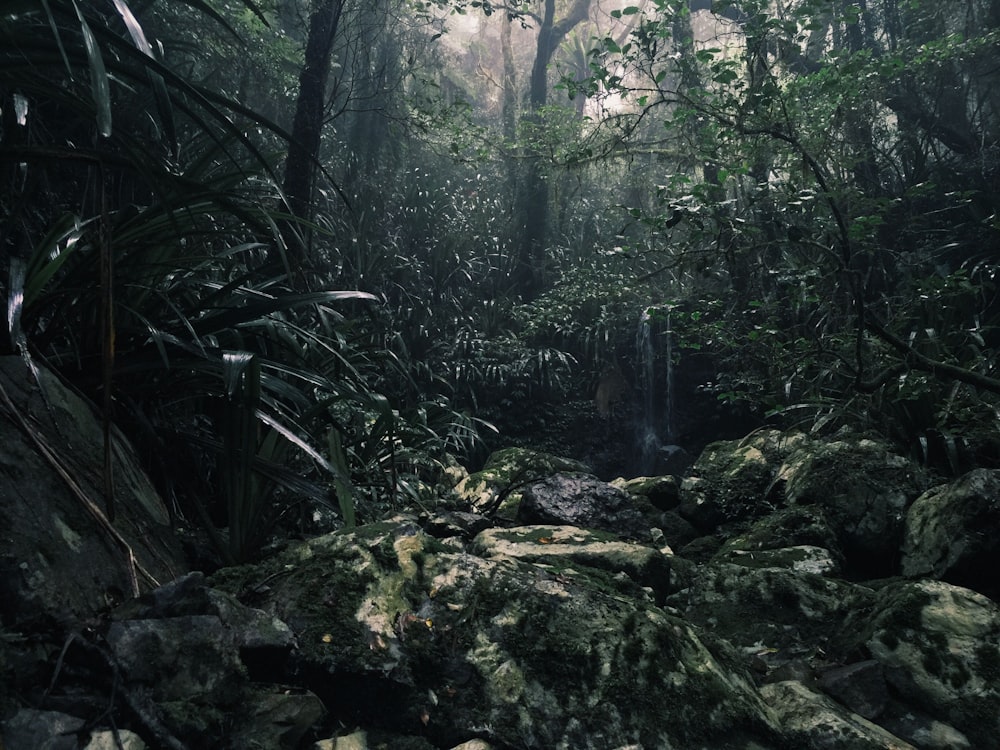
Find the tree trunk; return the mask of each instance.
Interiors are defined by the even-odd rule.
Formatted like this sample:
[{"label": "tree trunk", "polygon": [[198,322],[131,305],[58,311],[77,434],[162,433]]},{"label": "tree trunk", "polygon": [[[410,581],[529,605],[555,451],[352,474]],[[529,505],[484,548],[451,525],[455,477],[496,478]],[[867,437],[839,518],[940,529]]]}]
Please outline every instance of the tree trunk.
[{"label": "tree trunk", "polygon": [[[304,63],[299,79],[299,90],[292,130],[292,140],[286,161],[283,188],[290,212],[296,217],[307,221],[312,218],[312,196],[319,157],[324,116],[326,91],[331,65],[331,54],[345,0],[313,0]],[[290,231],[285,234],[289,253],[288,264],[297,268],[308,258],[308,244],[298,232]]]},{"label": "tree trunk", "polygon": [[[539,150],[530,148],[526,156],[525,186],[521,194],[520,215],[524,223],[520,246],[518,275],[522,285],[524,299],[533,299],[541,286],[544,261],[544,249],[547,241],[549,208],[549,188],[543,163],[543,155]],[[555,22],[555,0],[544,0],[544,10],[538,33],[536,57],[531,72],[529,88],[529,121],[540,124],[539,110],[546,105],[548,92],[548,67],[558,46],[573,28],[587,18],[592,0],[575,0],[565,17]]]}]

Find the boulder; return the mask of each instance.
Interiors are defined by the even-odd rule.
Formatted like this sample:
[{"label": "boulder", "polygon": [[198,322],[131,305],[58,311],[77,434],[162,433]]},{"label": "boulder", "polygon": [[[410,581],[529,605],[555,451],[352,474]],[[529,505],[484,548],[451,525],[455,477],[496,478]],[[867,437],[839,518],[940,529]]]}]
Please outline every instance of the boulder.
[{"label": "boulder", "polygon": [[[746,671],[727,649],[708,648],[690,625],[610,582],[608,573],[575,558],[558,565],[519,554],[529,543],[478,536],[480,548],[493,550],[489,558],[444,547],[403,518],[311,540],[259,565],[219,571],[213,582],[233,592],[254,590],[255,581],[268,580],[268,588],[255,603],[292,626],[299,646],[296,656],[298,674],[316,676],[309,685],[345,725],[424,735],[437,747],[450,747],[479,736],[498,746],[597,749],[625,747],[723,747],[725,741],[756,740],[769,747],[774,736],[769,717]],[[671,721],[663,721],[663,706],[670,706]],[[532,544],[549,547],[540,533]]]},{"label": "boulder", "polygon": [[861,716],[846,709],[841,705],[795,681],[782,681],[762,686],[761,693],[775,712],[787,738],[794,742],[794,747],[806,750],[918,750],[917,748]]},{"label": "boulder", "polygon": [[741,440],[716,442],[708,445],[691,468],[690,476],[681,483],[681,514],[704,532],[710,532],[723,520],[731,522],[749,518],[759,518],[774,510],[776,506],[771,493],[780,464],[792,451],[813,443],[800,433],[783,433],[776,430],[760,430]]},{"label": "boulder", "polygon": [[792,506],[780,509],[754,522],[747,528],[728,538],[721,547],[721,554],[727,554],[735,550],[753,552],[802,546],[817,547],[827,550],[838,566],[842,566],[843,558],[836,535],[827,520],[823,509],[817,506]]},{"label": "boulder", "polygon": [[477,513],[512,518],[516,514],[523,490],[530,484],[559,471],[589,473],[589,467],[577,461],[523,448],[507,448],[496,451],[490,455],[482,470],[460,478],[452,493],[451,503],[458,510],[471,510]]},{"label": "boulder", "polygon": [[79,746],[77,734],[83,734],[86,722],[82,719],[59,712],[22,708],[3,725],[1,746],[6,750],[77,750]]},{"label": "boulder", "polygon": [[650,523],[638,509],[627,492],[587,474],[560,472],[533,483],[525,488],[516,518],[517,522],[523,524],[562,524],[611,531],[621,536],[636,539],[649,538]]},{"label": "boulder", "polygon": [[920,711],[960,732],[976,747],[992,747],[1000,733],[1000,606],[986,597],[967,589],[936,581],[890,583],[880,590],[871,611],[857,610],[845,625],[842,639],[836,650],[843,654],[866,653],[881,664],[887,681],[894,694]]},{"label": "boulder", "polygon": [[819,681],[822,688],[826,693],[851,710],[867,719],[872,720],[882,715],[888,704],[890,699],[882,665],[874,660],[866,660],[845,666],[832,668],[823,673]]},{"label": "boulder", "polygon": [[187,565],[166,508],[123,435],[112,429],[112,470],[115,499],[115,522],[107,520],[103,484],[104,445],[102,425],[93,408],[45,368],[29,369],[21,357],[0,357],[0,521],[0,595],[3,624],[13,630],[36,628],[38,618],[74,624],[91,619],[142,590],[148,590],[185,572]]},{"label": "boulder", "polygon": [[840,572],[839,565],[827,549],[805,545],[784,548],[760,550],[723,549],[714,556],[716,562],[732,563],[751,568],[787,569],[795,572],[809,573],[832,576]]},{"label": "boulder", "polygon": [[646,588],[660,599],[671,590],[671,552],[624,541],[610,534],[566,526],[543,526],[536,525],[506,529],[491,529],[478,534],[470,550],[487,559],[509,558],[538,564],[563,576],[587,576],[592,583],[623,593],[630,590],[633,595],[637,595],[636,586]]},{"label": "boulder", "polygon": [[835,534],[844,558],[846,575],[859,580],[889,576],[897,572],[899,546],[902,540],[903,519],[909,504],[926,488],[926,479],[911,461],[893,453],[883,444],[873,440],[848,436],[831,442],[810,442],[790,454],[780,468],[775,479],[775,488],[783,487],[784,501],[792,505],[813,505],[819,507]]},{"label": "boulder", "polygon": [[723,639],[743,650],[749,662],[762,673],[768,674],[802,657],[818,663],[829,642],[840,636],[846,620],[855,611],[870,606],[875,596],[874,592],[864,587],[794,569],[795,559],[786,560],[787,567],[749,567],[738,564],[715,562],[701,566],[691,578],[689,587],[669,597],[667,603],[679,609],[687,620],[700,626],[715,637]]},{"label": "boulder", "polygon": [[653,507],[663,511],[672,511],[677,507],[680,501],[680,483],[675,475],[665,475],[654,477],[638,477],[628,480],[621,479],[615,480],[612,484],[626,491],[631,495],[646,498]]},{"label": "boulder", "polygon": [[920,496],[908,510],[905,521],[902,548],[902,574],[909,577],[932,577],[976,590],[1000,601],[1000,470],[973,470],[952,483],[932,488]]}]

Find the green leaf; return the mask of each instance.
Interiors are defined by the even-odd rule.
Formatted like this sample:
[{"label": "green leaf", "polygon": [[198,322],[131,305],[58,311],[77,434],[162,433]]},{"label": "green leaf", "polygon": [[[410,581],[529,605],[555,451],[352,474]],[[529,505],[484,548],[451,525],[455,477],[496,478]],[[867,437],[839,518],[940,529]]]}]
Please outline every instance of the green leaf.
[{"label": "green leaf", "polygon": [[714,81],[721,84],[729,84],[736,80],[739,76],[733,69],[724,69],[712,77]]},{"label": "green leaf", "polygon": [[80,23],[89,65],[92,95],[94,102],[99,133],[106,138],[112,135],[112,120],[110,86],[109,79],[101,52],[95,36],[75,0],[73,0],[73,5]]},{"label": "green leaf", "polygon": [[328,450],[330,458],[330,463],[338,470],[334,477],[334,487],[341,515],[347,528],[352,528],[356,525],[354,490],[349,480],[350,471],[340,432],[335,428],[329,428],[328,433]]}]

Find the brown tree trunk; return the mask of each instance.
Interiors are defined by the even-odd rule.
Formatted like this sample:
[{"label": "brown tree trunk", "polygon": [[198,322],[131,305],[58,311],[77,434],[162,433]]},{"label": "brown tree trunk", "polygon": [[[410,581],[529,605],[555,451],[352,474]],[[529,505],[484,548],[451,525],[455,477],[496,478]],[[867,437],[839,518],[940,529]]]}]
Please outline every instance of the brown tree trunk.
[{"label": "brown tree trunk", "polygon": [[[319,158],[325,107],[326,90],[331,66],[331,54],[345,0],[313,0],[304,63],[299,79],[299,90],[291,134],[292,139],[285,165],[283,188],[290,212],[296,217],[305,220],[312,219],[312,195]],[[286,235],[290,265],[297,267],[307,259],[308,245],[299,232],[288,231]]]},{"label": "brown tree trunk", "polygon": [[[549,219],[549,189],[540,152],[529,150],[526,160],[525,184],[521,196],[520,215],[524,221],[519,256],[519,275],[525,300],[537,295],[540,287]],[[529,119],[539,123],[538,111],[547,104],[548,87],[547,72],[554,53],[567,34],[588,16],[592,0],[575,0],[566,15],[556,23],[555,16],[555,0],[544,0],[544,10],[538,33],[536,57],[531,72],[529,88]]]}]

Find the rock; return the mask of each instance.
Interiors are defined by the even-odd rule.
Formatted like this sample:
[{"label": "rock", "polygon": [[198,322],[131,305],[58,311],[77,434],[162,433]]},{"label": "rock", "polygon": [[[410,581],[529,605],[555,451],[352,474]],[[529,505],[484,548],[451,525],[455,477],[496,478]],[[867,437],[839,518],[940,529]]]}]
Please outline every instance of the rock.
[{"label": "rock", "polygon": [[650,524],[634,505],[628,493],[590,475],[575,473],[558,473],[529,485],[524,491],[516,519],[520,524],[560,524],[612,531],[621,536],[632,538],[649,538]]},{"label": "rock", "polygon": [[112,623],[107,634],[107,641],[127,683],[148,689],[157,703],[192,700],[226,706],[236,699],[244,671],[238,652],[219,618],[207,615],[191,615],[158,620],[129,620]]},{"label": "rock", "polygon": [[580,462],[544,453],[521,448],[509,448],[496,451],[490,456],[482,470],[462,478],[454,488],[452,502],[457,510],[471,510],[477,513],[488,515],[498,514],[502,517],[513,518],[516,513],[524,488],[530,484],[560,471],[589,473],[589,468]]},{"label": "rock", "polygon": [[488,517],[474,513],[458,511],[444,511],[430,514],[420,519],[422,527],[429,533],[438,538],[459,537],[470,539],[478,533],[492,525]]},{"label": "rock", "polygon": [[677,510],[678,514],[702,534],[711,534],[727,517],[726,508],[722,499],[714,484],[699,477],[688,477],[683,479],[680,488],[680,500]]},{"label": "rock", "polygon": [[895,694],[935,719],[953,727],[967,737],[974,747],[990,747],[1000,732],[1000,606],[981,594],[942,582],[891,583],[881,590],[870,614],[859,609],[845,626],[843,645],[852,650],[862,646],[883,666],[886,680]]},{"label": "rock", "polygon": [[715,555],[714,561],[729,563],[755,568],[776,568],[821,575],[834,575],[840,572],[839,565],[828,550],[818,547],[802,545],[793,547],[752,551],[739,549],[725,548]]},{"label": "rock", "polygon": [[834,668],[827,671],[820,678],[820,685],[825,692],[852,711],[872,721],[883,714],[889,701],[889,697],[882,664],[874,660],[866,660],[843,667]]},{"label": "rock", "polygon": [[773,567],[753,568],[732,564],[712,563],[701,566],[688,588],[668,598],[666,602],[682,611],[686,619],[738,647],[764,671],[769,672],[803,656],[814,658],[826,648],[828,642],[842,634],[844,623],[851,613],[870,605],[876,596],[870,589],[810,573]]},{"label": "rock", "polygon": [[902,549],[902,574],[911,577],[932,577],[979,591],[995,599],[1000,599],[1000,509],[1000,470],[973,470],[953,483],[932,488],[919,497],[908,510],[905,521]]},{"label": "rock", "polygon": [[[685,546],[699,537],[699,532],[693,525],[674,511],[665,511],[652,521],[656,524],[654,528],[659,529],[663,536],[663,542],[673,549],[678,549]],[[655,543],[660,544],[660,542],[654,539]]]},{"label": "rock", "polygon": [[92,733],[90,739],[82,750],[146,750],[147,745],[136,733],[123,729],[116,732],[109,730],[103,730]]},{"label": "rock", "polygon": [[[100,747],[113,739],[108,727],[92,725],[106,710],[129,747],[261,747],[296,750],[323,736],[313,750],[484,750],[516,747],[593,750],[785,750],[789,748],[964,750],[993,747],[1000,728],[1000,607],[981,594],[939,581],[867,580],[864,585],[841,580],[842,549],[858,555],[858,529],[868,535],[897,506],[888,500],[919,485],[877,445],[846,437],[829,450],[819,442],[763,430],[742,441],[717,445],[694,478],[607,484],[529,452],[499,453],[481,514],[454,494],[375,523],[285,545],[257,564],[184,575],[71,629],[0,630],[0,709],[11,717],[3,727],[3,749]],[[948,564],[913,575],[952,575],[963,566],[949,559],[949,544],[972,550],[977,518],[989,517],[993,473],[965,477],[915,503],[907,520],[933,541],[947,531],[927,560]],[[852,516],[842,507],[859,486],[878,481],[877,498]],[[53,623],[62,618],[24,610],[18,623]],[[546,507],[556,522],[512,525]],[[38,703],[44,690],[46,712],[17,713],[17,701]],[[834,468],[853,471],[859,475],[830,480]],[[887,524],[886,555],[898,540]],[[919,559],[918,542],[911,542],[906,559]],[[754,506],[748,489],[764,492]]]},{"label": "rock", "polygon": [[122,678],[124,690],[140,693],[157,707],[167,731],[180,738],[217,736],[229,725],[253,729],[255,737],[271,737],[275,742],[266,746],[281,748],[290,737],[296,741],[323,713],[317,698],[292,692],[262,690],[250,687],[251,670],[258,679],[273,680],[276,676],[272,665],[288,658],[295,641],[287,625],[268,614],[241,604],[233,596],[207,587],[202,573],[192,573],[118,608],[104,638]]},{"label": "rock", "polygon": [[828,443],[810,443],[790,454],[779,471],[775,482],[783,483],[785,500],[792,505],[818,505],[836,536],[845,559],[845,569],[848,577],[862,580],[895,574],[904,513],[909,505],[926,486],[923,475],[912,462],[889,451],[883,444],[867,439],[850,437]]},{"label": "rock", "polygon": [[911,742],[922,750],[971,750],[972,746],[968,739],[960,732],[951,726],[933,719],[909,707],[894,706],[890,706],[890,713],[880,719],[879,724],[894,734]]},{"label": "rock", "polygon": [[681,514],[704,532],[712,531],[722,520],[733,521],[749,518],[758,518],[775,509],[771,496],[771,490],[781,462],[791,451],[812,443],[799,433],[783,433],[776,430],[760,430],[739,441],[723,441],[709,444],[691,468],[691,476],[683,481],[681,487]]},{"label": "rock", "polygon": [[312,746],[312,750],[438,750],[437,746],[433,745],[425,738],[415,735],[403,735],[376,730],[359,730],[317,742]]},{"label": "rock", "polygon": [[84,720],[58,712],[23,708],[3,724],[2,743],[3,750],[75,750],[79,747],[76,734],[82,732],[85,725]]},{"label": "rock", "polygon": [[241,701],[242,719],[229,739],[232,747],[251,747],[272,748],[276,750],[294,750],[299,747],[304,736],[311,729],[325,716],[326,709],[316,695],[308,691],[278,686],[266,688],[257,688],[245,694]]},{"label": "rock", "polygon": [[[4,603],[4,624],[13,629],[33,629],[39,616],[73,624],[92,618],[132,595],[134,574],[140,587],[147,590],[186,572],[184,556],[170,525],[170,516],[124,436],[112,430],[116,515],[113,530],[103,519],[105,508],[102,480],[103,428],[92,407],[46,370],[39,367],[37,383],[21,357],[0,357],[0,388],[20,418],[31,418],[30,431],[20,429],[14,416],[0,420],[0,536],[0,598]],[[57,463],[78,489],[73,491],[53,465]],[[0,411],[12,408],[0,401]]]},{"label": "rock", "polygon": [[[274,576],[260,606],[291,625],[300,646],[296,656],[301,674],[316,674],[310,686],[345,724],[408,734],[418,731],[438,747],[451,747],[480,734],[499,746],[564,747],[595,750],[640,744],[645,747],[723,747],[723,741],[756,740],[767,746],[774,737],[768,715],[747,674],[727,649],[710,650],[690,625],[607,583],[607,577],[563,574],[551,567],[505,554],[488,560],[466,552],[450,552],[407,522],[378,524],[334,534],[290,548],[272,561],[220,572],[212,581],[233,591],[244,590],[250,581]],[[670,706],[672,721],[662,721],[662,706]]]},{"label": "rock", "polygon": [[624,490],[633,496],[645,497],[654,507],[664,511],[674,510],[680,502],[679,480],[673,474],[655,477],[639,477],[628,480],[615,480],[612,484]]},{"label": "rock", "polygon": [[358,731],[350,734],[324,740],[314,743],[313,750],[368,750],[369,746],[366,731]]},{"label": "rock", "polygon": [[913,746],[856,713],[852,713],[830,699],[794,681],[785,681],[766,685],[761,688],[761,694],[774,711],[787,739],[793,741],[795,747],[805,750],[918,750]]},{"label": "rock", "polygon": [[[634,584],[625,588],[635,595],[635,585],[648,588],[660,598],[671,590],[671,577],[670,554],[657,549],[624,541],[609,534],[566,526],[550,526],[536,525],[501,529],[490,529],[479,534],[473,542],[472,552],[489,559],[509,558],[543,565],[557,575],[568,576],[589,575],[596,584],[595,576],[600,579],[599,585],[608,585],[614,590],[623,587],[622,575]],[[609,574],[618,574],[614,579]]]},{"label": "rock", "polygon": [[822,509],[816,506],[793,506],[778,510],[756,521],[747,529],[727,539],[722,548],[723,554],[733,550],[753,551],[777,549],[800,546],[808,546],[826,549],[840,568],[842,566],[843,558],[836,536],[829,524]]}]

